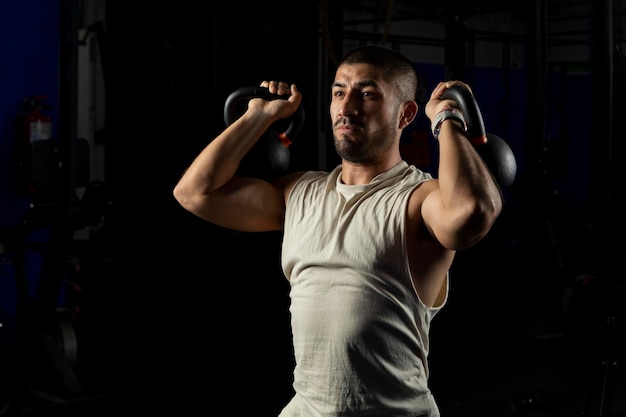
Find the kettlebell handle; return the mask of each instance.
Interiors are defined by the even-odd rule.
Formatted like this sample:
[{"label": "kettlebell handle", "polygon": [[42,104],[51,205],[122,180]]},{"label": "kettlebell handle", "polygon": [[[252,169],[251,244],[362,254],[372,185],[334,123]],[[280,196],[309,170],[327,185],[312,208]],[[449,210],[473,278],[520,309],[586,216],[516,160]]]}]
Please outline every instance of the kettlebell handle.
[{"label": "kettlebell handle", "polygon": [[446,90],[442,95],[440,99],[450,99],[456,101],[465,118],[467,127],[466,135],[472,144],[476,146],[480,146],[487,143],[487,135],[482,115],[479,107],[472,93],[465,87],[458,85],[454,85]]},{"label": "kettlebell handle", "polygon": [[446,90],[440,98],[455,100],[458,104],[460,109],[464,114],[467,127],[466,136],[478,152],[497,181],[501,188],[507,187],[512,184],[515,178],[517,170],[517,165],[514,154],[508,144],[501,138],[486,131],[482,115],[479,107],[472,93],[466,88],[459,85],[455,85]]},{"label": "kettlebell handle", "polygon": [[[224,108],[224,120],[227,126],[234,122],[239,116],[237,112],[241,104],[255,98],[261,98],[265,100],[285,99],[289,96],[270,93],[268,88],[259,86],[253,87],[242,87],[234,91],[227,97]],[[280,136],[286,137],[289,141],[300,133],[304,125],[304,109],[302,103],[291,117],[291,121],[286,130]]]}]

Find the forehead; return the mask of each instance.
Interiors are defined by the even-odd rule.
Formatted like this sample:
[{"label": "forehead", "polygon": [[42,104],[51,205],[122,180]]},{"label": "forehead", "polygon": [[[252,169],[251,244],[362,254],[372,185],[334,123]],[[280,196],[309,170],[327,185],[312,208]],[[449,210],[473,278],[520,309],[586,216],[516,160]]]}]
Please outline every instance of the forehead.
[{"label": "forehead", "polygon": [[373,86],[382,89],[388,88],[389,84],[386,80],[381,69],[375,66],[361,63],[355,64],[343,64],[339,66],[335,74],[333,86],[337,86],[355,88],[366,86]]}]

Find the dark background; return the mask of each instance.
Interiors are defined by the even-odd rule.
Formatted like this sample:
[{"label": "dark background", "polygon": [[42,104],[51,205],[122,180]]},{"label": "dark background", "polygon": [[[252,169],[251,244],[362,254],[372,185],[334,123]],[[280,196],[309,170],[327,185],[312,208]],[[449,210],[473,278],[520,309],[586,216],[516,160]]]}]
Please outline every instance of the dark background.
[{"label": "dark background", "polygon": [[[485,240],[458,256],[452,271],[449,303],[432,324],[431,385],[445,416],[625,416],[623,225],[621,214],[624,69],[624,1],[433,2],[350,0],[331,2],[259,2],[251,4],[174,1],[97,2],[32,0],[0,6],[0,108],[5,114],[0,131],[0,415],[163,416],[275,416],[290,398],[292,365],[288,309],[288,286],[280,268],[280,235],[235,233],[201,221],[178,207],[170,193],[179,176],[203,146],[224,127],[223,102],[233,90],[267,78],[294,81],[305,95],[306,126],[291,148],[290,169],[328,169],[336,160],[327,136],[327,94],[335,58],[353,45],[381,41],[410,55],[424,81],[424,94],[442,78],[459,78],[471,82],[489,131],[507,140],[517,157],[517,178],[505,191],[506,210]],[[40,168],[30,174],[43,183],[33,196],[21,189],[16,126],[23,97],[46,94],[56,145],[33,156]],[[77,127],[87,113],[76,97],[91,86],[81,76],[78,52],[90,41],[106,95],[93,105],[105,116],[89,138],[80,138]],[[405,154],[426,170],[436,170],[436,146],[420,118],[403,143]],[[104,14],[88,19],[86,11],[97,3]],[[99,163],[103,166],[97,179],[90,168]],[[521,60],[512,58],[516,49],[523,51]],[[483,45],[494,45],[498,58]]]}]

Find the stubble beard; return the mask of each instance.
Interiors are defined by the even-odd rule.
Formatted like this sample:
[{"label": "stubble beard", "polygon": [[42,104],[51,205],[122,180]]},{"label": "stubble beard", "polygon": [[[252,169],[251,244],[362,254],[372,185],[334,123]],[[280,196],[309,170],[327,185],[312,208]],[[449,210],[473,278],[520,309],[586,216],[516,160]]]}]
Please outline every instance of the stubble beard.
[{"label": "stubble beard", "polygon": [[[387,126],[375,132],[374,132],[361,141],[356,142],[345,136],[348,135],[340,135],[334,134],[334,144],[336,152],[342,159],[355,164],[371,164],[379,161],[382,154],[386,153],[394,143],[393,139],[397,133],[391,126]],[[340,139],[338,136],[344,136]]]}]

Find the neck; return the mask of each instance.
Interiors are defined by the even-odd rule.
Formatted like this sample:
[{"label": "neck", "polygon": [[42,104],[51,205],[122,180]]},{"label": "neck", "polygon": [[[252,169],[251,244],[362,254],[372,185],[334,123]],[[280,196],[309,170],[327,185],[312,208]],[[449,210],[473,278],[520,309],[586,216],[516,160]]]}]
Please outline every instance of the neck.
[{"label": "neck", "polygon": [[369,184],[372,180],[375,177],[381,173],[386,171],[402,161],[401,157],[398,154],[397,158],[390,158],[377,162],[369,164],[363,164],[355,163],[344,160],[341,161],[342,168],[341,179],[342,183],[349,185],[360,185]]}]

